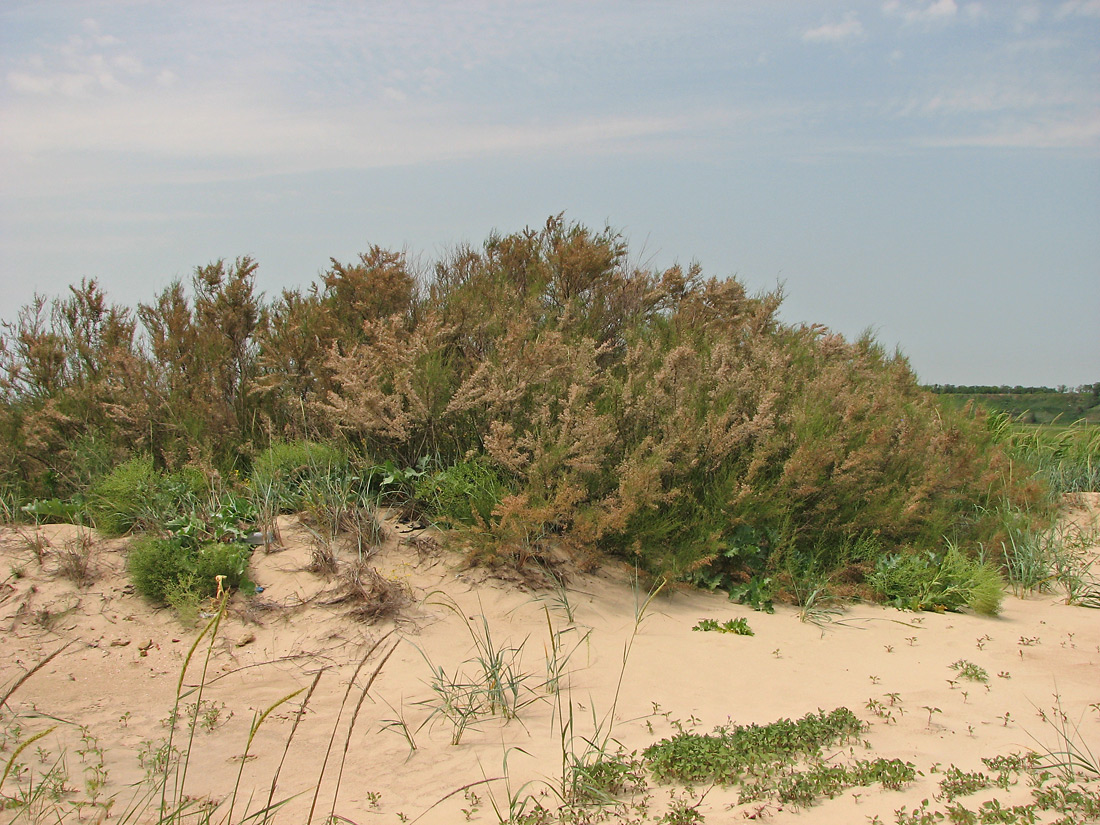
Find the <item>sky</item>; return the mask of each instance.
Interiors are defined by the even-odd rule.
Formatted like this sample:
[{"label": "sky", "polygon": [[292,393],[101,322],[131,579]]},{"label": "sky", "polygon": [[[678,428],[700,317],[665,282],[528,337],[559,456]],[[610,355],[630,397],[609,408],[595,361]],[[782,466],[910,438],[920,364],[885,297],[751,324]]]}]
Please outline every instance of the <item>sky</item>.
[{"label": "sky", "polygon": [[373,245],[404,251],[423,268],[458,245],[542,225],[550,215],[623,233],[635,263],[656,268],[697,261],[707,276],[739,278],[753,292],[783,288],[785,322],[820,323],[853,338],[869,328],[887,349],[900,349],[924,383],[1072,386],[1100,381],[1100,0],[947,0],[651,2],[647,0],[400,2],[88,0],[0,0],[0,319],[11,320],[36,294],[57,297],[84,278],[96,278],[112,301],[133,307],[208,262],[249,255],[259,262],[257,286],[268,297],[313,283],[333,258],[348,262]]}]

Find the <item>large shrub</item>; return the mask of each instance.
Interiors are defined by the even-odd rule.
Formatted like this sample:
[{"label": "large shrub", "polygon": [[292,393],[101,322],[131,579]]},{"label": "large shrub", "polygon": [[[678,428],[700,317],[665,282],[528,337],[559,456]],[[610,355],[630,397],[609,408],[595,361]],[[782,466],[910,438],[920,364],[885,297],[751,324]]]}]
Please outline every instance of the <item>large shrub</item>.
[{"label": "large shrub", "polygon": [[198,268],[188,289],[175,283],[136,313],[106,307],[94,285],[85,285],[53,312],[41,301],[0,334],[0,432],[12,449],[0,464],[6,489],[48,490],[135,449],[150,455],[102,485],[100,519],[110,530],[129,530],[158,505],[154,467],[174,469],[196,460],[225,471],[252,463],[254,500],[267,530],[279,510],[338,505],[365,491],[340,451],[321,443],[339,443],[387,468],[379,484],[391,495],[400,488],[454,523],[475,530],[487,553],[521,561],[559,547],[624,557],[655,573],[729,587],[782,578],[810,557],[815,575],[858,579],[873,570],[877,552],[904,557],[943,552],[944,536],[957,544],[964,558],[1006,539],[998,512],[1016,508],[1040,520],[1050,508],[1025,456],[1008,452],[980,413],[942,410],[918,384],[903,355],[884,351],[869,335],[852,341],[823,328],[779,321],[780,293],[750,295],[736,279],[706,279],[698,266],[654,271],[633,266],[623,239],[612,230],[593,231],[557,216],[542,227],[490,238],[481,248],[460,247],[417,281],[401,255],[374,248],[357,263],[334,266],[311,291],[289,292],[265,307],[254,289],[255,263],[247,259]]},{"label": "large shrub", "polygon": [[[491,239],[481,254],[467,249],[437,267],[434,284],[413,325],[404,317],[367,323],[365,341],[329,359],[334,389],[314,407],[336,430],[378,454],[407,462],[432,454],[460,481],[464,467],[485,461],[515,490],[498,503],[486,526],[513,558],[537,555],[551,543],[622,555],[657,573],[727,585],[788,570],[791,558],[813,557],[822,574],[848,568],[851,577],[867,573],[873,561],[856,546],[900,553],[939,551],[946,535],[968,551],[994,541],[1000,526],[992,505],[1041,506],[1037,487],[1025,481],[978,414],[944,412],[919,385],[903,356],[885,351],[867,335],[851,343],[821,327],[787,326],[778,321],[779,294],[749,295],[737,280],[704,280],[697,268],[653,273],[630,269],[619,237],[551,220],[542,231]],[[741,552],[746,529],[760,538],[753,553]]]}]

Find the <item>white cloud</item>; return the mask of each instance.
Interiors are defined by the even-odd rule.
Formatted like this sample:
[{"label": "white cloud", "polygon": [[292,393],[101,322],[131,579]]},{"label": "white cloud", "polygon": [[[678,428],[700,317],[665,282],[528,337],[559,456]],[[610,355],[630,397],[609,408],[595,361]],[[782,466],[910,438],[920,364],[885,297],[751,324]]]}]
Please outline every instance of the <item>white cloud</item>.
[{"label": "white cloud", "polygon": [[128,88],[120,79],[120,75],[133,78],[141,75],[145,69],[142,60],[133,53],[118,51],[119,39],[102,33],[97,21],[89,19],[83,22],[84,35],[70,35],[63,41],[40,52],[25,55],[5,77],[7,86],[19,95],[44,96],[57,95],[69,98],[79,98],[101,92],[118,93]]},{"label": "white cloud", "polygon": [[1062,119],[1052,118],[1023,123],[1011,120],[994,129],[963,135],[929,139],[921,142],[926,146],[939,147],[973,147],[1041,149],[1070,149],[1100,151],[1100,113],[1091,116],[1074,119]]},{"label": "white cloud", "polygon": [[101,47],[108,47],[121,44],[122,41],[112,35],[102,33],[100,25],[96,20],[90,18],[83,20],[83,25],[89,36],[94,44]]},{"label": "white cloud", "polygon": [[353,109],[288,110],[256,100],[243,92],[159,94],[151,90],[119,97],[78,100],[67,106],[52,105],[47,99],[24,98],[28,103],[7,108],[5,128],[0,134],[0,177],[17,176],[22,166],[47,165],[83,157],[144,159],[158,165],[185,160],[188,173],[205,179],[224,177],[229,163],[234,177],[337,168],[370,168],[515,153],[527,155],[567,152],[631,151],[641,141],[675,139],[700,128],[700,118],[682,115],[641,115],[575,116],[547,121],[489,121],[450,103],[431,107],[378,103]]},{"label": "white cloud", "polygon": [[1042,16],[1042,11],[1037,5],[1025,5],[1016,11],[1014,27],[1016,31],[1021,32],[1038,23]]},{"label": "white cloud", "polygon": [[901,0],[888,0],[883,5],[883,11],[889,14],[898,15],[907,23],[933,22],[947,20],[954,18],[959,10],[955,0],[934,0],[930,2],[920,2],[915,5],[901,2]]},{"label": "white cloud", "polygon": [[841,42],[852,39],[862,37],[864,31],[861,22],[850,14],[842,23],[828,23],[806,31],[802,36],[802,40],[806,42]]},{"label": "white cloud", "polygon": [[1057,78],[1034,79],[1029,83],[1019,79],[999,77],[995,79],[973,80],[968,84],[940,90],[902,101],[895,101],[888,107],[892,114],[901,117],[978,117],[996,114],[1028,121],[1052,117],[1058,112],[1081,112],[1083,117],[1097,110],[1097,100],[1095,96],[1072,89],[1060,87]]},{"label": "white cloud", "polygon": [[1060,6],[1058,13],[1058,17],[1065,17],[1074,15],[1081,16],[1085,16],[1100,17],[1100,0],[1068,0]]},{"label": "white cloud", "polygon": [[76,73],[60,72],[47,75],[16,71],[7,73],[6,80],[8,85],[16,94],[32,96],[45,96],[59,94],[68,97],[79,97],[85,95],[105,80],[109,83],[110,77],[98,78],[94,73]]},{"label": "white cloud", "polygon": [[6,81],[9,87],[18,94],[31,95],[39,95],[48,94],[53,91],[53,80],[48,78],[23,72],[9,72],[6,77]]},{"label": "white cloud", "polygon": [[112,65],[131,75],[138,75],[142,73],[143,69],[142,61],[134,56],[128,55],[118,55],[111,60]]}]

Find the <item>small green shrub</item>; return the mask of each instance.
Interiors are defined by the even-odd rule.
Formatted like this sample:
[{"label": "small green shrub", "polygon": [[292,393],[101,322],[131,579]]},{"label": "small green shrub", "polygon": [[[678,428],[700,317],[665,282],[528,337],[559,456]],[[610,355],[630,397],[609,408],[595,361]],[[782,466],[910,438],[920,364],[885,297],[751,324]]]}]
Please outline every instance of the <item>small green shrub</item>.
[{"label": "small green shrub", "polygon": [[250,484],[255,498],[274,500],[282,512],[295,512],[300,509],[311,480],[335,474],[344,475],[348,473],[348,456],[335,446],[304,440],[289,442],[280,442],[273,444],[257,456],[253,463]]},{"label": "small green shrub", "polygon": [[170,503],[166,494],[163,474],[156,469],[151,456],[137,456],[119,465],[92,486],[89,497],[89,510],[96,528],[109,535],[122,535],[136,528],[146,529],[159,523]]},{"label": "small green shrub", "polygon": [[239,589],[251,591],[254,585],[247,578],[247,574],[252,548],[246,544],[210,542],[200,546],[195,557],[196,589],[206,595],[214,596],[217,591],[217,576],[222,575],[226,577],[223,586],[228,589]]},{"label": "small green shrub", "polygon": [[135,590],[151,600],[162,604],[185,600],[192,593],[200,599],[215,596],[217,592],[217,575],[225,576],[223,587],[250,591],[253,584],[246,578],[251,549],[248,545],[211,542],[195,546],[182,538],[159,538],[152,536],[142,536],[132,543],[128,558],[128,567]]},{"label": "small green shrub", "polygon": [[453,525],[488,526],[493,519],[493,512],[505,497],[512,492],[498,471],[483,456],[471,460],[460,462],[437,472],[424,475],[418,479],[415,490],[415,497],[427,515]]},{"label": "small green shrub", "polygon": [[152,536],[141,536],[131,544],[127,562],[132,583],[137,591],[154,602],[165,603],[168,591],[176,588],[193,565],[193,552],[177,539],[163,539]]},{"label": "small green shrub", "polygon": [[880,558],[868,580],[879,596],[902,609],[946,611],[955,611],[967,606],[984,615],[995,615],[999,612],[1003,594],[1003,586],[999,573],[988,565],[966,557],[955,545],[949,544],[943,555],[931,552],[908,554],[893,554]]}]

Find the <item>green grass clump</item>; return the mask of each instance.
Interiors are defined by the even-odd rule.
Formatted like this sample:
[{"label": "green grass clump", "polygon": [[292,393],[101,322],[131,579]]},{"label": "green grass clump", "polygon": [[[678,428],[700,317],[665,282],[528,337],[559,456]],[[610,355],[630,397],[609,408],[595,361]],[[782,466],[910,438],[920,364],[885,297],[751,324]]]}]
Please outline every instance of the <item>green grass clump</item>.
[{"label": "green grass clump", "polygon": [[137,538],[132,544],[128,556],[128,567],[132,583],[137,591],[154,602],[165,604],[170,600],[183,602],[189,594],[198,599],[211,598],[217,594],[217,576],[224,576],[223,588],[250,591],[253,586],[247,576],[248,564],[252,548],[245,544],[210,542],[195,545],[180,537],[164,538],[148,535]]},{"label": "green grass clump", "polygon": [[464,525],[469,527],[488,526],[494,519],[493,512],[504,498],[512,492],[499,471],[484,456],[468,461],[463,461],[433,473],[426,473],[417,480],[415,498],[427,516],[452,526]]},{"label": "green grass clump", "polygon": [[283,512],[294,512],[300,509],[312,483],[321,478],[335,475],[346,476],[349,472],[349,461],[346,454],[334,446],[307,440],[276,442],[258,454],[253,462],[250,484],[254,497],[273,501],[276,507]]},{"label": "green grass clump", "polygon": [[122,535],[136,528],[146,529],[158,523],[170,506],[167,493],[164,474],[157,470],[151,456],[137,456],[119,465],[93,485],[90,491],[88,506],[96,528],[109,535]]},{"label": "green grass clump", "polygon": [[911,610],[956,611],[966,606],[983,615],[998,615],[1003,597],[1003,584],[999,573],[989,565],[967,557],[953,544],[949,544],[947,550],[941,554],[931,552],[887,555],[880,558],[868,580],[880,597],[900,608]]}]

